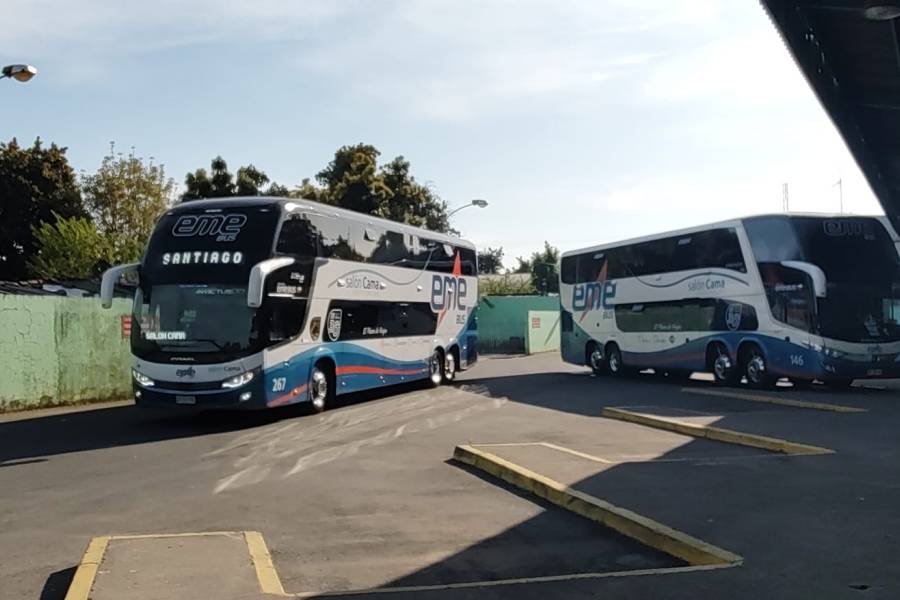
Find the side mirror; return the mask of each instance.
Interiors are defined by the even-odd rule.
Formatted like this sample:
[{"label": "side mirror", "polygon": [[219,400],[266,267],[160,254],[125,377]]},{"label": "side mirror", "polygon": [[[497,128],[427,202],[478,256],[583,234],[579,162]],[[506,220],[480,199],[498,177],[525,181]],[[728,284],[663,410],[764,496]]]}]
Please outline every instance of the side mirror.
[{"label": "side mirror", "polygon": [[810,276],[813,285],[815,296],[819,298],[826,298],[827,290],[827,279],[823,270],[816,265],[802,261],[782,261],[781,264],[786,267],[801,271]]},{"label": "side mirror", "polygon": [[247,291],[247,305],[252,308],[257,308],[262,305],[266,278],[273,272],[279,269],[290,265],[294,263],[296,259],[285,257],[267,259],[254,265],[250,273]]},{"label": "side mirror", "polygon": [[141,263],[129,263],[112,267],[106,270],[102,275],[100,293],[101,306],[105,309],[111,309],[115,285],[123,274],[136,271]]}]

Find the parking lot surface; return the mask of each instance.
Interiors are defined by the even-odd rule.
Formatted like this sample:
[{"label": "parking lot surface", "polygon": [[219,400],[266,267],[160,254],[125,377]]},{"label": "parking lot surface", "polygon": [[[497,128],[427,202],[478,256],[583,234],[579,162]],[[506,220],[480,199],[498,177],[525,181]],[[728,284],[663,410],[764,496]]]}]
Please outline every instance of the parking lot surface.
[{"label": "parking lot surface", "polygon": [[[98,536],[258,531],[263,535],[284,590],[291,595],[345,594],[392,587],[394,595],[430,598],[900,598],[900,469],[900,399],[897,390],[857,388],[838,393],[820,389],[756,391],[716,387],[702,379],[680,384],[647,374],[623,380],[598,377],[561,362],[556,355],[485,359],[450,387],[358,395],[323,415],[306,415],[295,409],[256,414],[158,415],[127,405],[2,417],[0,428],[0,598],[63,598],[90,539]],[[741,556],[742,565],[712,570],[685,570],[685,562],[451,459],[458,444],[483,448],[511,463]],[[610,407],[668,421],[822,448],[830,453],[798,454],[707,438],[705,429],[687,434],[603,416]],[[199,597],[189,577],[175,577],[176,568],[163,566],[172,587],[152,597]],[[217,598],[248,598],[245,579],[214,591]],[[109,580],[130,567],[121,554],[99,567]]]}]

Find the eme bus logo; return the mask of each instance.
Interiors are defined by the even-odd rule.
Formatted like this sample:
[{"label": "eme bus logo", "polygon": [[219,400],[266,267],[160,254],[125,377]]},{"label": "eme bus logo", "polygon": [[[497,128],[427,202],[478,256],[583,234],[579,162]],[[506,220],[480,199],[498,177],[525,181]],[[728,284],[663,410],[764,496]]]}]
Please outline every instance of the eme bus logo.
[{"label": "eme bus logo", "polygon": [[431,291],[431,300],[430,302],[432,310],[436,312],[447,310],[456,310],[461,311],[466,309],[466,305],[463,301],[467,296],[467,283],[462,277],[458,277],[446,275],[433,275]]},{"label": "eme bus logo", "polygon": [[216,241],[223,242],[229,242],[234,241],[247,220],[246,214],[205,214],[203,215],[184,215],[178,218],[172,230],[172,235],[176,237],[191,237],[216,236]]},{"label": "eme bus logo", "polygon": [[616,292],[616,282],[612,281],[607,281],[603,282],[594,282],[575,285],[573,289],[573,310],[595,310],[599,308],[610,309],[614,307],[610,301],[615,298]]}]

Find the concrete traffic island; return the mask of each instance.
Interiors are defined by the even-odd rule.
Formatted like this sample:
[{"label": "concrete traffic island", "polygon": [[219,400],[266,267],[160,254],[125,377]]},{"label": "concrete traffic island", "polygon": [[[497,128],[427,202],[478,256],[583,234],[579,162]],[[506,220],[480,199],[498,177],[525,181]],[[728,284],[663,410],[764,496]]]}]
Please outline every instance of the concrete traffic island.
[{"label": "concrete traffic island", "polygon": [[119,600],[126,598],[134,600],[169,599],[212,597],[212,589],[216,598],[227,599],[262,598],[285,594],[261,535],[256,532],[212,532],[180,534],[106,536],[94,538],[77,570],[65,600]]}]

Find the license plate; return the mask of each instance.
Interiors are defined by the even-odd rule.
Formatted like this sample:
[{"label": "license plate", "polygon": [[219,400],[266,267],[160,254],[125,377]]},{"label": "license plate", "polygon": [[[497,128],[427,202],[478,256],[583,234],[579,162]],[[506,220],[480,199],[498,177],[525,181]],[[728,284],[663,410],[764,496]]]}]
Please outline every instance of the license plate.
[{"label": "license plate", "polygon": [[196,404],[196,396],[187,396],[177,395],[175,399],[176,404],[187,405],[192,405]]},{"label": "license plate", "polygon": [[882,369],[868,369],[866,373],[869,376],[880,376],[884,373]]}]

